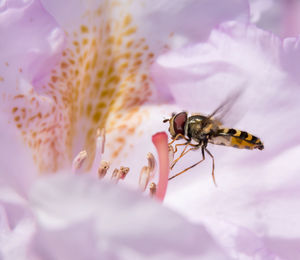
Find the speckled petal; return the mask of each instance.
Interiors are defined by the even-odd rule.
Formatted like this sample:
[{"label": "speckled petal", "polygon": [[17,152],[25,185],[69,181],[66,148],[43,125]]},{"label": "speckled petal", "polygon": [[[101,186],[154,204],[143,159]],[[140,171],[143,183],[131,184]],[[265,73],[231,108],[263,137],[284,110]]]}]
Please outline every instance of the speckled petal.
[{"label": "speckled petal", "polygon": [[76,177],[69,175],[58,175],[39,179],[31,193],[31,202],[37,219],[38,231],[33,246],[39,257],[51,260],[64,259],[142,259],[183,259],[203,259],[207,260],[224,259],[229,259],[202,225],[195,225],[186,221],[179,215],[163,207],[153,199],[145,198],[137,193],[108,183],[96,182],[92,179],[85,176]]},{"label": "speckled petal", "polygon": [[[127,125],[128,117],[135,116],[142,104],[155,98],[149,74],[149,68],[157,54],[185,43],[205,38],[212,27],[222,21],[231,19],[248,20],[248,10],[246,0],[227,0],[222,2],[222,12],[218,12],[211,1],[200,1],[191,0],[186,2],[152,1],[42,1],[43,5],[49,11],[64,30],[66,35],[66,45],[58,65],[45,77],[32,80],[29,84],[21,83],[22,90],[11,103],[16,106],[11,108],[17,126],[22,132],[29,146],[33,148],[35,158],[42,172],[53,171],[70,164],[73,158],[82,150],[86,150],[89,155],[87,165],[91,166],[94,158],[97,128],[106,128],[108,133],[114,132],[113,142],[118,138],[128,139],[128,133],[134,136],[139,121],[134,121]],[[49,15],[42,10],[33,17],[42,20]],[[112,155],[121,151],[123,147],[111,150]],[[41,37],[40,30],[33,30],[37,38]],[[117,130],[123,125],[127,126],[121,132]],[[31,2],[37,6],[39,2]],[[182,20],[179,25],[178,20]]]},{"label": "speckled petal", "polygon": [[[1,42],[0,86],[1,109],[11,115],[10,119],[17,127],[30,148],[33,148],[35,161],[39,164],[40,168],[48,168],[49,164],[55,169],[59,163],[65,160],[66,153],[64,144],[65,136],[61,129],[62,114],[58,112],[57,103],[49,93],[42,93],[39,84],[50,72],[53,67],[57,63],[60,58],[64,42],[64,33],[54,20],[43,8],[39,1],[4,1],[1,6],[0,19],[2,21],[0,27],[2,38],[6,40]],[[58,150],[62,154],[60,162],[57,161]],[[47,166],[45,160],[49,163]]]},{"label": "speckled petal", "polygon": [[[164,51],[175,44],[175,38],[187,38],[184,40],[198,39],[205,36],[211,27],[221,20],[225,20],[238,17],[243,20],[247,19],[247,7],[244,1],[234,1],[235,8],[229,9],[231,1],[226,1],[227,7],[222,15],[216,14],[209,4],[204,1],[201,5],[195,1],[189,1],[184,4],[172,3],[158,1],[154,3],[147,1],[90,1],[86,3],[77,1],[60,3],[62,1],[42,1],[45,6],[67,33],[67,46],[60,64],[53,72],[45,86],[45,91],[56,97],[57,105],[65,111],[66,122],[63,127],[68,136],[67,145],[71,147],[71,157],[83,149],[87,150],[90,155],[90,166],[94,153],[96,129],[106,127],[108,133],[118,129],[127,122],[127,118],[133,115],[139,110],[139,106],[153,97],[149,75],[149,67],[157,53]],[[203,20],[203,32],[198,31],[199,26],[195,22],[196,17],[204,17],[194,10],[202,10],[204,15],[206,6],[212,12]],[[127,132],[135,134],[135,129],[138,125],[133,122],[130,126],[126,125],[126,129],[118,133],[118,137],[112,138],[126,138]],[[178,26],[173,21],[188,15],[193,18]],[[172,9],[174,16],[169,15],[164,11]],[[161,25],[158,32],[155,21]],[[113,149],[110,154],[115,154],[119,150]],[[69,12],[69,5],[73,5],[73,11]],[[195,31],[199,32],[196,36],[190,33]],[[207,25],[207,20],[214,22]]]}]

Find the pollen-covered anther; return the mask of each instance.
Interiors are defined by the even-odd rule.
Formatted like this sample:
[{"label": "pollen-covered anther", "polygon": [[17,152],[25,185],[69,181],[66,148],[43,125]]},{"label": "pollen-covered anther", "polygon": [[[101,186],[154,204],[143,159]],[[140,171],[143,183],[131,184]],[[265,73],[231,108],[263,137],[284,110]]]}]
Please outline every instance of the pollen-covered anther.
[{"label": "pollen-covered anther", "polygon": [[87,153],[84,149],[83,151],[79,152],[77,156],[73,159],[72,166],[72,172],[74,173],[78,172],[78,170],[82,169],[83,163],[84,165],[84,162],[87,158]]},{"label": "pollen-covered anther", "polygon": [[119,170],[119,174],[118,178],[124,180],[128,173],[130,169],[127,167],[121,166]]},{"label": "pollen-covered anther", "polygon": [[110,166],[110,163],[107,161],[102,160],[100,163],[100,165],[98,169],[98,176],[100,179],[105,177],[106,174]]},{"label": "pollen-covered anther", "polygon": [[149,187],[150,192],[150,196],[152,197],[155,196],[157,188],[156,184],[153,182],[152,182]]}]

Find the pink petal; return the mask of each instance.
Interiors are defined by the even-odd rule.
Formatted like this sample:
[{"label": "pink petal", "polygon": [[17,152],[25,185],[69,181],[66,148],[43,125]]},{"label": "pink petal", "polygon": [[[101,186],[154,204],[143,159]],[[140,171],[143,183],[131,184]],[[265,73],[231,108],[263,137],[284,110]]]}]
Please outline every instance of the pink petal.
[{"label": "pink petal", "polygon": [[7,117],[0,113],[0,141],[1,145],[0,150],[0,183],[3,185],[7,185],[16,189],[19,193],[24,195],[29,188],[34,178],[37,174],[37,170],[31,157],[29,149],[25,147],[25,145],[20,135],[12,125],[8,124]]},{"label": "pink petal", "polygon": [[35,177],[37,174],[37,170],[31,157],[29,150],[25,146],[19,134],[13,126],[8,123],[7,117],[0,113],[0,145],[1,143],[0,150],[0,259],[26,259],[29,252],[29,246],[34,230],[34,226],[31,213],[26,200],[27,194]]},{"label": "pink petal", "polygon": [[288,71],[289,75],[292,79],[298,83],[300,82],[300,76],[297,69],[296,69],[299,64],[300,54],[300,39],[299,37],[297,38],[287,38],[283,40],[283,48],[281,56],[281,63],[283,68],[287,71]]},{"label": "pink petal", "polygon": [[28,1],[6,1],[1,5],[0,14],[0,33],[6,40],[1,42],[1,53],[0,58],[2,62],[0,69],[0,81],[2,92],[4,87],[5,93],[20,91],[21,79],[25,80],[30,83],[38,81],[47,75],[58,61],[63,45],[64,37],[64,33],[58,26],[54,20],[43,8],[39,0],[32,0]]},{"label": "pink petal", "polygon": [[[64,127],[61,122],[64,115],[60,112],[54,97],[47,93],[40,95],[43,91],[40,84],[59,61],[64,43],[64,34],[62,30],[51,16],[44,10],[39,1],[30,0],[32,1],[6,1],[1,8],[0,20],[3,20],[0,27],[1,34],[5,39],[1,46],[2,51],[1,56],[2,63],[0,68],[1,100],[1,111],[4,110],[10,115],[10,119],[22,133],[22,136],[27,144],[33,151],[33,157],[40,168],[50,170],[57,168],[59,164],[65,163],[66,151],[65,143],[66,135],[61,129]],[[57,153],[61,153],[61,157],[57,158]]]},{"label": "pink petal", "polygon": [[[263,16],[266,16],[266,12],[271,10],[272,8],[274,14],[276,10],[277,12],[278,10],[277,6],[274,2],[274,0],[249,0],[250,14],[251,22],[255,23],[256,22],[260,23],[265,17]],[[274,25],[274,20],[272,24]]]},{"label": "pink petal", "polygon": [[[297,175],[300,169],[299,158],[299,145],[300,141],[298,117],[300,113],[299,101],[300,97],[299,80],[295,67],[299,67],[298,39],[287,39],[283,41],[271,34],[252,26],[246,26],[236,23],[226,23],[212,33],[207,42],[194,45],[169,53],[158,58],[153,70],[154,79],[161,92],[170,97],[180,106],[179,110],[186,109],[191,112],[210,113],[228,96],[238,90],[242,90],[242,95],[229,113],[229,117],[224,119],[226,126],[248,131],[261,138],[265,145],[265,150],[259,151],[241,150],[213,145],[207,146],[215,157],[216,165],[215,172],[218,188],[214,188],[211,176],[211,161],[209,157],[203,163],[179,177],[169,184],[165,203],[185,214],[194,221],[205,222],[210,230],[214,230],[215,234],[223,233],[220,243],[231,248],[235,254],[249,254],[252,258],[260,248],[266,253],[266,259],[270,258],[295,259],[299,258],[297,239],[300,234],[300,229],[294,225],[299,217],[300,208],[296,198],[300,187]],[[180,160],[175,171],[184,169],[201,159],[201,152],[191,152]],[[245,232],[244,243],[236,233],[243,233],[243,229],[248,230],[263,241],[252,246],[250,233]],[[235,124],[226,121],[232,115]],[[224,223],[221,229],[218,223],[221,219]]]},{"label": "pink petal", "polygon": [[30,210],[25,200],[14,191],[8,187],[1,185],[0,196],[0,253],[1,259],[28,259],[30,252],[30,245],[35,229],[34,223],[32,217]]},{"label": "pink petal", "polygon": [[299,1],[295,0],[249,0],[250,6],[251,21],[261,28],[272,32],[276,34],[281,37],[297,37],[300,32],[300,22],[299,15],[300,5]]},{"label": "pink petal", "polygon": [[70,175],[56,175],[56,176],[40,179],[31,192],[31,202],[38,221],[38,231],[34,245],[35,250],[41,258],[54,259],[99,259],[100,256],[106,259],[112,258],[121,259],[169,259],[182,259],[183,254],[186,259],[228,259],[202,225],[196,225],[189,223],[180,216],[165,208],[151,199],[142,197],[139,192],[135,192],[110,184],[97,182],[93,179],[82,176],[74,178]]},{"label": "pink petal", "polygon": [[[144,0],[140,1],[128,1],[120,2],[119,5],[114,5],[114,9],[111,14],[112,18],[120,12],[132,15],[133,21],[140,29],[138,33],[143,35],[150,44],[150,48],[156,52],[158,48],[162,48],[164,44],[168,44],[180,46],[183,40],[186,43],[205,39],[208,35],[210,30],[222,22],[232,20],[237,20],[243,22],[248,21],[249,15],[249,7],[247,1],[243,0],[225,0],[221,2],[216,0],[204,1],[187,0],[183,2],[179,0],[172,1],[162,0],[147,1]],[[92,17],[92,10],[96,10],[104,7],[97,1],[91,1],[87,3],[80,1],[66,1],[62,2],[57,0],[53,1],[43,0],[43,4],[49,11],[59,22],[65,29],[72,31],[77,28],[87,20]],[[72,3],[73,13],[69,12],[70,3]],[[82,14],[87,14],[80,19],[76,18]],[[91,19],[88,24],[94,23]]]}]

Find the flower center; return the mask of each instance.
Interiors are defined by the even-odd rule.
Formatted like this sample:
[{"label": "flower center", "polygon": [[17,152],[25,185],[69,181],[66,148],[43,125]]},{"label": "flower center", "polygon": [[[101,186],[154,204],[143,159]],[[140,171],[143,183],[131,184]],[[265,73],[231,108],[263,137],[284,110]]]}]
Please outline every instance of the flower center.
[{"label": "flower center", "polygon": [[[149,152],[147,155],[147,164],[141,168],[138,180],[138,186],[141,191],[144,192],[148,189],[151,197],[155,197],[162,202],[166,193],[169,171],[169,154],[168,138],[166,132],[161,132],[152,136],[152,141],[156,148],[159,159],[159,169],[158,184],[151,182],[154,178],[157,169],[156,164],[156,160],[153,154]],[[129,167],[122,166],[113,170],[111,175],[109,171],[111,163],[109,161],[105,161],[101,159],[103,152],[104,154],[105,140],[105,131],[97,131],[96,152],[91,170],[87,170],[100,179],[106,178],[107,175],[110,175],[110,180],[116,184],[121,180],[124,180],[129,172]],[[72,168],[73,173],[77,173],[86,172],[86,163],[88,156],[87,152],[83,150],[73,159]]]}]

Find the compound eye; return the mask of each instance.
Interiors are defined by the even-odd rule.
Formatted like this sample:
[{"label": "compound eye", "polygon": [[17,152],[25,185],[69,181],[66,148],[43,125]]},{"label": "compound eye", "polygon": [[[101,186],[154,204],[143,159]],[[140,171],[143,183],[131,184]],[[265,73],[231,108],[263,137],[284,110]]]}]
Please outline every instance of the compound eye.
[{"label": "compound eye", "polygon": [[184,135],[184,127],[187,120],[187,113],[185,112],[180,112],[182,113],[178,113],[174,118],[174,131],[176,134],[176,135],[180,134]]}]

